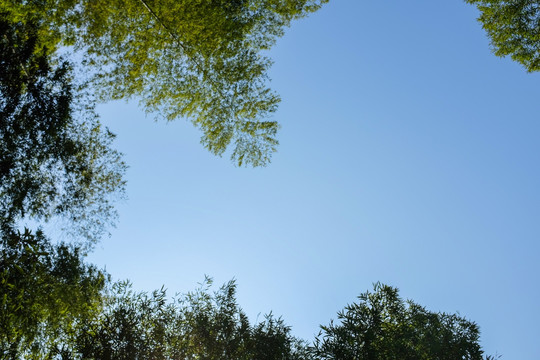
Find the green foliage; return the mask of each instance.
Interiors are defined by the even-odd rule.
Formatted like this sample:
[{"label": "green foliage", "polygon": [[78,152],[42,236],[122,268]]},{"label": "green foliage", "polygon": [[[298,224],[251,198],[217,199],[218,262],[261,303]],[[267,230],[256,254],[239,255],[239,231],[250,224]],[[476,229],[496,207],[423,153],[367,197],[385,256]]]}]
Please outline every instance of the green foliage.
[{"label": "green foliage", "polygon": [[267,72],[272,61],[261,53],[270,48],[292,20],[303,17],[317,9],[328,0],[181,0],[64,0],[28,1],[10,0],[3,4],[21,16],[39,16],[51,35],[50,43],[61,42],[65,45],[73,45],[84,54],[85,71],[93,71],[95,88],[102,100],[138,97],[145,109],[171,120],[181,117],[189,118],[204,133],[200,141],[213,154],[222,155],[230,144],[234,144],[231,157],[238,165],[247,164],[258,166],[267,164],[278,143],[276,139],[278,123],[268,118],[276,111],[280,98],[268,88]]},{"label": "green foliage", "polygon": [[491,40],[491,43],[495,54],[502,57],[510,55],[512,59],[522,64],[529,72],[540,71],[540,3],[536,0],[464,0],[468,3],[476,5],[481,12],[479,19]]},{"label": "green foliage", "polygon": [[479,329],[476,324],[456,315],[431,312],[409,300],[405,301],[399,297],[397,289],[377,283],[374,287],[374,291],[364,293],[359,296],[359,302],[346,306],[344,310],[338,313],[339,324],[331,323],[327,326],[321,326],[322,331],[315,341],[314,354],[318,359],[378,360],[382,359],[411,360],[425,359],[454,360],[458,359],[481,360],[483,353],[479,344]]},{"label": "green foliage", "polygon": [[53,245],[39,230],[35,234],[26,229],[24,232],[13,232],[8,236],[3,236],[0,240],[0,359],[10,359],[25,358],[40,359],[63,352],[72,345],[75,336],[78,332],[77,327],[98,310],[101,300],[101,292],[104,287],[106,279],[105,275],[94,267],[84,263],[79,248],[63,244]]},{"label": "green foliage", "polygon": [[[105,275],[93,267],[83,263],[83,254],[93,242],[101,236],[116,215],[111,202],[123,193],[124,185],[122,178],[125,168],[119,153],[110,147],[114,136],[101,126],[82,87],[72,84],[70,64],[53,55],[55,42],[40,20],[31,16],[21,17],[17,13],[6,10],[6,2],[0,5],[0,346],[0,358],[5,359],[27,358],[32,359],[50,358],[65,352],[77,331],[77,327],[99,306]],[[34,232],[27,230],[21,233],[18,229],[22,221],[31,219],[38,223],[53,218],[64,220],[71,232],[82,240],[81,246],[53,245],[40,230]]]},{"label": "green foliage", "polygon": [[77,341],[77,356],[86,359],[203,359],[211,360],[226,359],[261,359],[308,359],[301,354],[305,346],[290,335],[290,330],[281,319],[275,319],[270,315],[261,323],[251,325],[246,316],[239,307],[235,299],[236,286],[234,282],[230,282],[215,292],[210,291],[211,280],[207,280],[199,290],[182,295],[172,302],[166,301],[166,294],[163,288],[150,294],[144,293],[134,293],[127,282],[116,283],[107,297],[105,309],[97,318],[86,324]]},{"label": "green foliage", "polygon": [[23,218],[29,218],[46,221],[55,216],[65,219],[74,232],[90,240],[96,240],[116,217],[111,201],[122,194],[124,189],[123,175],[126,168],[118,152],[110,148],[114,135],[101,126],[87,96],[81,88],[72,84],[70,65],[65,61],[52,57],[51,50],[45,45],[49,40],[41,38],[44,30],[37,20],[13,22],[13,13],[2,12],[0,16],[0,139],[0,208],[1,230],[6,231]]}]

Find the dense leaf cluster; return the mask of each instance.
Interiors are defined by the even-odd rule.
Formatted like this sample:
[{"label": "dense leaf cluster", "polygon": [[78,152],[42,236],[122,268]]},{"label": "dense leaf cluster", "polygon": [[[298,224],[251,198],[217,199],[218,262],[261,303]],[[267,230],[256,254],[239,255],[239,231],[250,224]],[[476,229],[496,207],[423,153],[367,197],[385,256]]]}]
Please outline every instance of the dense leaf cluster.
[{"label": "dense leaf cluster", "polygon": [[102,301],[102,294],[107,278],[105,274],[94,267],[85,263],[80,248],[63,244],[53,245],[40,230],[34,233],[27,229],[23,232],[14,232],[0,238],[0,359],[7,360],[27,358],[38,359],[53,357],[65,353],[79,331],[79,326],[94,316]]},{"label": "dense leaf cluster", "polygon": [[53,246],[40,234],[25,233],[9,250],[2,253],[2,264],[6,268],[1,274],[0,291],[5,295],[2,303],[0,324],[0,359],[97,359],[102,360],[171,359],[310,360],[309,350],[305,343],[293,337],[288,326],[280,319],[267,314],[264,321],[251,324],[236,302],[236,284],[231,281],[215,292],[211,292],[211,280],[207,280],[199,290],[178,296],[170,302],[163,288],[150,294],[134,292],[128,282],[117,282],[104,288],[106,276],[93,267],[84,265],[78,249],[64,246]]},{"label": "dense leaf cluster", "polygon": [[[313,346],[292,336],[290,328],[279,318],[267,315],[263,321],[252,324],[236,302],[236,283],[232,281],[213,292],[208,278],[198,290],[168,299],[163,288],[150,294],[133,291],[129,282],[119,282],[103,287],[106,276],[94,268],[82,264],[78,249],[61,246],[54,249],[40,236],[22,235],[28,248],[14,248],[12,252],[21,259],[30,256],[42,256],[40,261],[19,261],[32,267],[14,273],[26,282],[24,288],[36,291],[35,298],[25,299],[20,295],[21,307],[15,301],[2,304],[6,310],[0,320],[1,329],[19,329],[10,333],[11,338],[1,338],[5,358],[96,359],[146,359],[319,360],[334,359],[367,360],[447,359],[480,360],[484,358],[479,342],[479,330],[476,324],[457,315],[431,312],[411,301],[404,301],[399,297],[397,289],[376,283],[374,291],[359,295],[359,302],[347,306],[338,315],[339,323],[321,327],[321,332],[315,339]],[[4,271],[1,291],[20,288],[7,286],[15,280]],[[53,301],[42,301],[49,298],[57,298]],[[485,359],[496,359],[488,355]],[[43,291],[52,292],[46,296]]]},{"label": "dense leaf cluster", "polygon": [[424,359],[455,360],[459,359],[482,360],[482,352],[479,342],[479,329],[476,324],[454,314],[434,313],[411,301],[405,301],[399,297],[397,289],[378,283],[374,287],[374,291],[361,294],[358,302],[347,306],[338,315],[339,323],[321,327],[322,331],[316,339],[314,352],[319,359],[382,360],[415,360]]},{"label": "dense leaf cluster", "polygon": [[111,201],[123,193],[124,187],[123,175],[126,168],[119,153],[110,147],[114,136],[100,125],[96,115],[81,90],[72,84],[70,65],[65,61],[52,58],[50,49],[42,43],[39,34],[43,30],[38,21],[30,19],[13,24],[10,14],[0,13],[0,207],[1,231],[10,231],[18,221],[27,218],[46,221],[55,215],[64,218],[69,226],[85,239],[96,240],[104,232],[115,216]]},{"label": "dense leaf cluster", "polygon": [[282,319],[276,319],[270,315],[262,322],[252,325],[239,307],[235,296],[236,286],[234,282],[227,283],[217,291],[212,292],[209,286],[212,282],[208,281],[200,289],[180,296],[172,302],[167,301],[165,291],[161,289],[150,294],[132,292],[129,283],[123,282],[114,284],[103,312],[91,322],[84,326],[75,346],[78,356],[87,359],[243,359],[308,359],[302,356],[302,343],[290,335],[290,328],[284,325]]},{"label": "dense leaf cluster", "polygon": [[496,55],[501,56],[511,56],[512,59],[522,64],[529,72],[540,71],[540,3],[536,0],[466,0],[466,2],[477,6],[480,11],[480,17],[477,19],[482,23],[483,27],[487,32]]}]

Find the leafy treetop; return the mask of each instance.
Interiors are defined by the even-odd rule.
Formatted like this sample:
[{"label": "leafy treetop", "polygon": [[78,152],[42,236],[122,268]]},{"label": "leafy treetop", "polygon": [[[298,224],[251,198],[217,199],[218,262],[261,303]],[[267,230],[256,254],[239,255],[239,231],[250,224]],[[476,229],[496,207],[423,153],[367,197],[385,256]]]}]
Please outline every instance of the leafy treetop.
[{"label": "leafy treetop", "polygon": [[276,111],[280,98],[268,86],[267,72],[272,61],[262,53],[272,46],[292,20],[300,18],[320,8],[327,0],[137,0],[7,0],[3,5],[23,17],[33,14],[40,18],[49,30],[51,43],[73,45],[84,54],[84,65],[93,71],[95,87],[102,100],[138,97],[145,109],[171,120],[181,117],[189,118],[203,133],[201,142],[212,154],[221,155],[233,143],[231,158],[239,165],[246,164],[259,166],[267,164],[278,143],[276,139],[278,123],[269,117]]},{"label": "leafy treetop", "polygon": [[386,360],[412,360],[425,359],[454,360],[458,359],[481,360],[483,352],[479,344],[479,329],[477,325],[457,315],[431,312],[410,300],[406,301],[399,297],[397,289],[377,282],[373,291],[360,294],[358,302],[346,306],[344,310],[338,313],[339,324],[331,323],[327,326],[321,326],[321,332],[316,339],[314,350],[317,359]]}]

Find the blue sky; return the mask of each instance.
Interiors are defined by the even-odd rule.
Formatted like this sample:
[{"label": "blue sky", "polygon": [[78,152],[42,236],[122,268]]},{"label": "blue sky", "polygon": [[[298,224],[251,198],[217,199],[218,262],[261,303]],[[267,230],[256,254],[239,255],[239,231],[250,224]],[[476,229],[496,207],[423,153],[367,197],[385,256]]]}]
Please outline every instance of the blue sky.
[{"label": "blue sky", "polygon": [[126,154],[129,199],[118,206],[120,218],[117,228],[99,244],[89,260],[105,267],[117,279],[131,278],[136,289],[151,290],[165,285],[171,294],[193,290],[207,273],[219,284],[234,278],[238,281],[238,301],[252,319],[270,311],[283,317],[296,335],[309,340],[347,304],[378,281],[400,288],[401,294],[435,311],[457,312],[481,325],[481,343],[488,354],[501,353],[504,359],[540,359],[539,303],[540,173],[538,169],[540,94],[540,74],[528,74],[519,64],[492,55],[487,37],[476,20],[476,9],[459,1],[379,1],[333,0],[316,14],[293,24],[269,54],[275,62],[270,73],[271,85],[284,99],[275,117],[282,125],[279,151],[268,168],[237,168],[225,157],[214,157],[199,145],[200,134],[185,119],[170,123],[154,122],[134,102],[105,104],[98,108],[103,120],[117,136],[117,147]]}]

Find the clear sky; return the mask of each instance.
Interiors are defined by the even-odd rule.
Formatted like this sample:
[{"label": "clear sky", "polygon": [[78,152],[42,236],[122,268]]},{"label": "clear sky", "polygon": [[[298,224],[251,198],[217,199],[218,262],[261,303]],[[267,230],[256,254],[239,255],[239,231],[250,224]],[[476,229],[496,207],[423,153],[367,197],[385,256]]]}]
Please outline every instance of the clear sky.
[{"label": "clear sky", "polygon": [[261,313],[281,314],[295,335],[309,340],[345,306],[378,281],[400,288],[401,294],[435,311],[457,312],[481,325],[481,343],[488,354],[502,353],[503,359],[540,360],[540,261],[540,175],[538,158],[540,153],[540,74],[528,74],[519,64],[493,56],[474,7],[459,1],[379,1],[333,0],[313,16],[294,23],[270,54],[275,63],[271,71],[272,86],[284,99],[275,117],[282,125],[279,151],[268,168],[236,168],[226,157],[214,157],[199,145],[200,134],[184,119],[169,124],[152,122],[135,103],[113,103],[98,107],[103,120],[117,136],[117,147],[126,154],[129,199],[118,206],[120,217],[118,227],[99,244],[89,260],[105,267],[117,279],[131,278],[136,289],[151,290],[165,285],[171,294],[193,290],[207,273],[218,285],[235,277],[238,283],[238,302],[253,320]]}]

